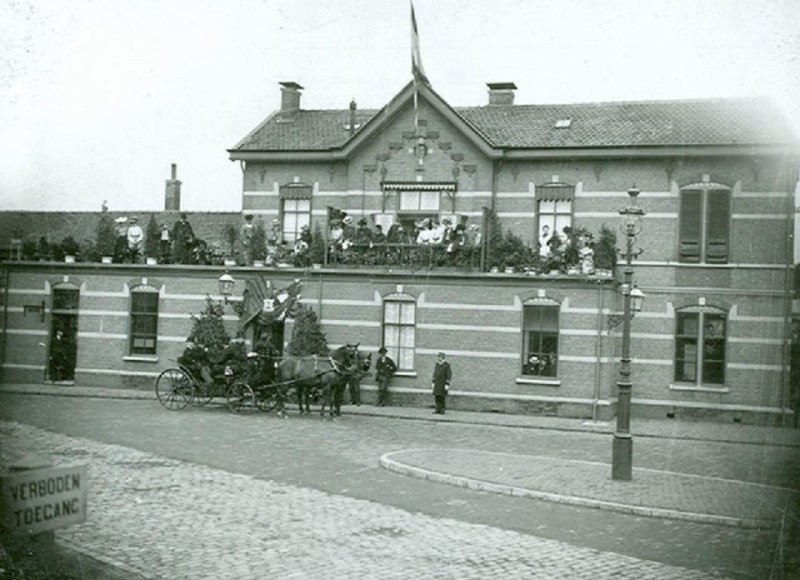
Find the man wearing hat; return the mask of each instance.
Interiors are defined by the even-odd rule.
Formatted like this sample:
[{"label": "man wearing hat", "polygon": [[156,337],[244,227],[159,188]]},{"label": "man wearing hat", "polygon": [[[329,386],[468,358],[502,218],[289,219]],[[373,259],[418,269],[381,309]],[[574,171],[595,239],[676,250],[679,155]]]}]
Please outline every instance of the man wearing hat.
[{"label": "man wearing hat", "polygon": [[176,264],[189,264],[191,261],[191,253],[194,246],[194,234],[186,213],[180,213],[180,219],[174,225],[172,230],[173,250],[173,259]]},{"label": "man wearing hat", "polygon": [[239,241],[241,245],[241,263],[246,266],[252,265],[253,258],[252,255],[252,240],[255,229],[253,222],[254,217],[253,214],[248,214],[244,215],[244,220],[245,220],[240,229],[239,236]]},{"label": "man wearing hat", "polygon": [[376,373],[375,377],[378,387],[378,396],[376,406],[381,407],[386,406],[388,399],[388,388],[391,378],[397,370],[397,366],[393,360],[387,355],[387,348],[381,347],[378,351],[379,357],[375,363]]},{"label": "man wearing hat", "polygon": [[116,236],[115,240],[113,262],[116,263],[124,263],[128,261],[129,252],[128,251],[127,230],[128,217],[121,216],[115,219],[116,229]]},{"label": "man wearing hat", "polygon": [[136,217],[131,217],[129,221],[129,225],[127,229],[127,240],[129,257],[132,263],[138,263],[142,252],[142,244],[144,236],[142,229],[138,224],[138,221]]},{"label": "man wearing hat", "polygon": [[444,352],[439,352],[433,374],[432,381],[432,387],[435,403],[435,407],[434,414],[445,414],[445,401],[449,388],[452,377],[452,371],[450,365],[446,360],[446,356]]}]

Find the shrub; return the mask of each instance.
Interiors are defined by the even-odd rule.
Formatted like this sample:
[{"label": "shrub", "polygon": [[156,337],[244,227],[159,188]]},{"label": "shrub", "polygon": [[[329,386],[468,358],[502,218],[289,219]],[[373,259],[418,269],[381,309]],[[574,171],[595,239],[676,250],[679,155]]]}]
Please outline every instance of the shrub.
[{"label": "shrub", "polygon": [[155,218],[154,214],[151,214],[148,223],[146,227],[144,247],[146,257],[153,258],[157,258],[160,253],[160,239],[161,233],[160,228]]},{"label": "shrub", "polygon": [[251,240],[252,250],[252,259],[261,261],[265,260],[267,252],[266,247],[266,231],[262,220],[258,220],[254,228]]},{"label": "shrub", "polygon": [[117,233],[113,218],[105,206],[96,225],[95,246],[97,253],[101,256],[113,256]]},{"label": "shrub", "polygon": [[597,241],[594,247],[594,263],[596,268],[601,269],[614,270],[617,262],[617,243],[616,232],[611,228],[603,224],[600,230]]},{"label": "shrub", "polygon": [[227,256],[231,259],[235,259],[236,255],[236,246],[239,236],[237,228],[232,224],[229,223],[224,226],[223,231],[223,240],[227,243],[229,252]]},{"label": "shrub", "polygon": [[52,256],[51,247],[46,237],[45,236],[41,236],[38,241],[36,248],[37,257],[41,260],[46,260],[51,259]]},{"label": "shrub", "polygon": [[77,256],[80,252],[80,246],[73,236],[69,235],[62,240],[61,245],[61,250],[64,255],[70,255]]},{"label": "shrub", "polygon": [[315,226],[310,246],[308,251],[311,263],[315,263],[320,264],[324,262],[326,248],[325,239],[320,225],[318,222]]},{"label": "shrub", "polygon": [[322,331],[316,312],[309,307],[301,304],[296,310],[295,315],[295,325],[291,339],[287,347],[287,353],[293,356],[299,356],[314,355],[324,356],[329,353],[326,336]]}]

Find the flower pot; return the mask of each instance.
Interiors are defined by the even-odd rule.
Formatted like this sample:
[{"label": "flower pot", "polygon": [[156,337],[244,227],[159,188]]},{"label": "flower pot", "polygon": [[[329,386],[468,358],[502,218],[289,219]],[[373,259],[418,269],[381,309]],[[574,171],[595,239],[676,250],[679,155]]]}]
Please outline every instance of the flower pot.
[{"label": "flower pot", "polygon": [[513,274],[515,270],[514,267],[505,267],[504,272],[504,273],[509,274]]},{"label": "flower pot", "polygon": [[224,266],[229,267],[237,266],[236,265],[236,261],[232,259],[225,259],[224,262]]},{"label": "flower pot", "polygon": [[151,257],[147,257],[146,260],[146,264],[149,265],[157,265],[158,262],[156,258]]},{"label": "flower pot", "polygon": [[109,256],[102,256],[101,258],[101,262],[104,264],[112,264],[113,262],[113,257]]},{"label": "flower pot", "polygon": [[253,262],[253,266],[255,267],[259,267],[263,268],[265,265],[265,264],[263,260],[254,260]]},{"label": "flower pot", "polygon": [[595,275],[599,278],[604,278],[609,279],[613,277],[613,273],[612,270],[608,269],[596,269],[595,271]]},{"label": "flower pot", "polygon": [[322,264],[320,263],[313,263],[312,265],[312,269],[317,270],[321,269],[322,268]]},{"label": "flower pot", "polygon": [[75,263],[76,261],[76,256],[74,255],[65,255],[64,258],[64,262],[67,263]]}]

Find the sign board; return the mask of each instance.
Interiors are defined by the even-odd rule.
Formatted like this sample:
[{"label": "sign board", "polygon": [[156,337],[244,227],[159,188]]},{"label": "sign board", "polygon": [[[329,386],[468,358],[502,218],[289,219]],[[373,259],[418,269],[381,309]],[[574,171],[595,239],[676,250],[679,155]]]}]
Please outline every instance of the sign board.
[{"label": "sign board", "polygon": [[88,481],[86,465],[27,470],[9,474],[2,478],[2,515],[10,531],[24,531],[34,534],[57,529],[86,521],[86,505]]}]

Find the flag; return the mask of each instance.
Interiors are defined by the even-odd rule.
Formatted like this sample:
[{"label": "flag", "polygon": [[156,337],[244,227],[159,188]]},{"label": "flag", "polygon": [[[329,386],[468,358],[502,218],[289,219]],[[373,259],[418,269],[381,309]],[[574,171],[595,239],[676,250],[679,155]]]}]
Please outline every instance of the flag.
[{"label": "flag", "polygon": [[412,44],[412,73],[415,80],[418,79],[427,80],[425,74],[421,58],[419,35],[412,0],[411,4]]}]

